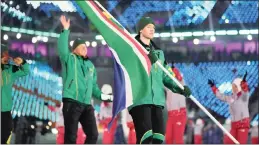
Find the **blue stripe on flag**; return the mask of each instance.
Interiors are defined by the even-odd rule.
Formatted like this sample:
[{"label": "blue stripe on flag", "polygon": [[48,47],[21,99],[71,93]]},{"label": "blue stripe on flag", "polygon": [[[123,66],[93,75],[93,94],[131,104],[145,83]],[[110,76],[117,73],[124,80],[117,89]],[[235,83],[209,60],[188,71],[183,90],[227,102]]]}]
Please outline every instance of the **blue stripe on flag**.
[{"label": "blue stripe on flag", "polygon": [[125,81],[125,77],[123,71],[121,67],[116,61],[114,57],[113,56],[114,64],[114,88],[113,93],[114,97],[113,102],[112,116],[112,120],[110,121],[108,125],[108,129],[110,129],[111,126],[114,119],[118,114],[118,113],[124,109],[125,109],[126,105],[126,98]]}]

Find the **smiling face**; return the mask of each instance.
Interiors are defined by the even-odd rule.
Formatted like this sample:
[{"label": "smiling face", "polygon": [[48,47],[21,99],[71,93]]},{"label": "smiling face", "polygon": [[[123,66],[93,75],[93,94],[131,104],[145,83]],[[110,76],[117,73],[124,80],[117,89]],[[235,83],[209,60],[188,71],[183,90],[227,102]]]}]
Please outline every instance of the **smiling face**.
[{"label": "smiling face", "polygon": [[81,44],[75,48],[73,52],[77,55],[85,57],[87,56],[87,48],[85,44]]}]

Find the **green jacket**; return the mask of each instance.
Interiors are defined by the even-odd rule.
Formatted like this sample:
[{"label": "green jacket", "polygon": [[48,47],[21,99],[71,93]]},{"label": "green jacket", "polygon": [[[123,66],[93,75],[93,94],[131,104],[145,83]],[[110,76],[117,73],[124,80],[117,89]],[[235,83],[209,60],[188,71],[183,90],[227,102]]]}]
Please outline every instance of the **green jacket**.
[{"label": "green jacket", "polygon": [[24,63],[19,67],[11,65],[1,65],[1,73],[2,71],[1,78],[1,112],[11,111],[13,103],[12,98],[12,88],[14,81],[18,78],[26,75],[29,74],[29,66],[24,59]]},{"label": "green jacket", "polygon": [[61,62],[62,68],[63,90],[63,98],[67,98],[84,104],[91,104],[91,99],[92,95],[97,98],[101,100],[101,92],[99,88],[97,83],[96,70],[94,66],[90,60],[74,54],[69,51],[68,43],[68,39],[70,31],[68,30],[63,30],[58,40],[58,52]]},{"label": "green jacket", "polygon": [[[150,104],[164,107],[165,103],[166,103],[165,100],[164,85],[165,86],[175,93],[180,93],[181,89],[175,84],[167,74],[163,72],[163,71],[158,65],[154,64],[153,63],[151,70],[150,80],[151,82],[151,89],[149,95],[145,96],[140,100],[134,102],[133,105],[129,106],[129,110],[136,106],[147,104]],[[157,55],[161,64],[164,64],[164,66],[173,76],[173,72],[172,72],[170,67],[166,64],[164,55],[163,51],[159,49],[155,49],[155,52]],[[135,38],[138,40],[147,50],[148,48],[149,47],[142,43],[138,37]],[[153,41],[152,43],[155,48]]]}]

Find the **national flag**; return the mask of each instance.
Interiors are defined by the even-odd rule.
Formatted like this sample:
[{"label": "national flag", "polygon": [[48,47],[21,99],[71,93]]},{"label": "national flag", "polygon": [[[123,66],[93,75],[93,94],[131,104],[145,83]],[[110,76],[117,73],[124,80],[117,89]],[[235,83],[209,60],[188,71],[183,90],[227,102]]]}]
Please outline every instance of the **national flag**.
[{"label": "national flag", "polygon": [[113,109],[113,119],[119,112],[133,104],[134,101],[140,99],[148,94],[151,88],[149,77],[151,68],[151,63],[145,51],[146,51],[144,47],[136,41],[126,29],[116,20],[96,1],[83,1],[79,0],[75,1],[88,18],[94,25],[100,33],[106,42],[109,46],[114,58],[115,86],[114,92]]}]

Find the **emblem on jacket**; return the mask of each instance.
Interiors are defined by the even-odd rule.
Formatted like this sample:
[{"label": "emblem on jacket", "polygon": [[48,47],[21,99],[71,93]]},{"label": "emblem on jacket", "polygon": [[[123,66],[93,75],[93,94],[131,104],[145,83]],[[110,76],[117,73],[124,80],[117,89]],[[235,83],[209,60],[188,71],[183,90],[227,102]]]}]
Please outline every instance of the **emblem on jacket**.
[{"label": "emblem on jacket", "polygon": [[94,68],[92,67],[89,68],[90,74],[92,76],[93,76],[94,70]]}]

